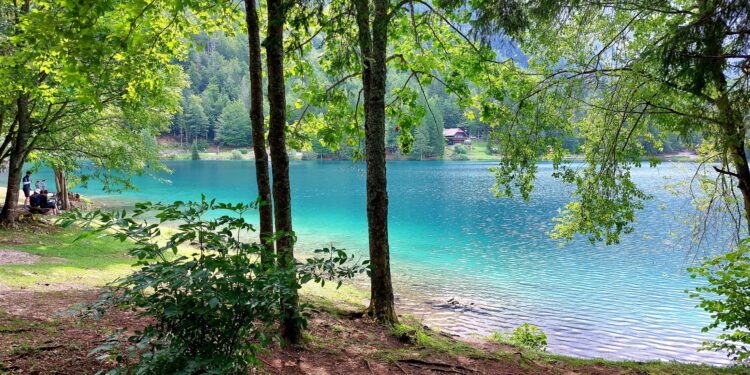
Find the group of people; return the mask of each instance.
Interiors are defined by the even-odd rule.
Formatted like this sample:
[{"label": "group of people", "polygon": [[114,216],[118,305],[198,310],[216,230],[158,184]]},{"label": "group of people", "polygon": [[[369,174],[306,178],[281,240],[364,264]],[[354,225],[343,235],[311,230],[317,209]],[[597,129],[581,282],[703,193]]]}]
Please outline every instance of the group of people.
[{"label": "group of people", "polygon": [[31,189],[31,171],[27,171],[22,180],[22,187],[25,198],[24,204],[31,209],[39,210],[46,213],[50,209],[53,214],[57,214],[57,208],[54,201],[49,200],[49,193],[46,186],[46,180],[36,181],[34,190]]}]

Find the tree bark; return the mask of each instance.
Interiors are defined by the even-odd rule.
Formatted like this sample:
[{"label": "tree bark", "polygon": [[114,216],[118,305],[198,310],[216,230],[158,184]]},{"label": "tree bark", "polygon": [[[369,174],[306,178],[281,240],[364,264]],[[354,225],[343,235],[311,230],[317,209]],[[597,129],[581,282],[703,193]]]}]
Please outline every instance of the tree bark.
[{"label": "tree bark", "polygon": [[[289,160],[286,148],[286,108],[283,63],[283,36],[285,20],[285,5],[282,0],[269,0],[267,4],[268,22],[266,39],[268,86],[268,95],[270,112],[269,123],[269,143],[272,163],[274,212],[276,236],[276,246],[279,268],[293,267],[294,262],[292,217],[291,212],[291,198],[289,174]],[[283,316],[282,321],[282,335],[287,342],[293,345],[299,343],[301,336],[301,329],[298,317],[298,296],[296,287],[289,291],[289,296],[282,301]]]},{"label": "tree bark", "polygon": [[7,190],[4,205],[0,217],[0,224],[4,226],[13,226],[15,223],[15,212],[18,200],[23,167],[27,153],[27,145],[31,136],[31,120],[29,110],[29,100],[28,96],[22,95],[17,99],[17,105],[18,127],[14,138],[9,160]]},{"label": "tree bark", "polygon": [[56,188],[57,193],[60,204],[60,210],[70,210],[69,196],[67,188],[67,179],[65,173],[66,172],[59,168],[54,168],[54,172]]},{"label": "tree bark", "polygon": [[373,0],[374,13],[371,21],[369,11],[369,4],[367,0],[356,0],[355,4],[359,43],[363,61],[363,90],[365,97],[365,143],[367,174],[366,181],[369,248],[371,267],[371,293],[370,312],[378,322],[393,324],[397,322],[391,278],[388,231],[388,201],[385,144],[385,101],[387,70],[386,66],[388,14],[388,0]]},{"label": "tree bark", "polygon": [[[272,239],[273,233],[273,208],[272,204],[267,151],[266,152],[265,131],[263,109],[261,45],[259,26],[259,19],[255,0],[245,0],[246,10],[246,23],[248,35],[249,51],[250,99],[251,106],[250,113],[253,147],[255,159],[257,185],[259,197],[262,202],[259,208],[260,224],[260,237],[261,243],[266,245],[266,249],[272,253],[274,248]],[[268,254],[262,254],[262,261],[265,265],[270,263]]]},{"label": "tree bark", "polygon": [[[722,122],[722,129],[724,144],[728,158],[734,168],[734,175],[733,177],[737,179],[738,187],[743,197],[744,213],[746,226],[750,234],[750,170],[745,149],[745,135],[747,131],[741,117],[732,108],[728,97],[725,92],[717,99],[717,106],[721,114]],[[720,79],[721,84],[726,82]]]},{"label": "tree bark", "polygon": [[743,196],[744,212],[748,233],[750,233],[750,170],[744,146],[744,140],[740,140],[740,145],[732,145],[729,150],[731,161],[735,168],[735,173],[737,174],[738,186]]}]

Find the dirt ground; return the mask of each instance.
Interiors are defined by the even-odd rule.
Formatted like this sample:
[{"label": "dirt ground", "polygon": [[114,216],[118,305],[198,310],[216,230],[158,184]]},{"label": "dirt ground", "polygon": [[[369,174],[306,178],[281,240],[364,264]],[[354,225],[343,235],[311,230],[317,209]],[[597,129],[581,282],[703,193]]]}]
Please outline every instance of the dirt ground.
[{"label": "dirt ground", "polygon": [[40,257],[39,256],[20,251],[0,249],[0,265],[17,264],[30,264],[34,263],[38,261]]},{"label": "dirt ground", "polygon": [[[313,309],[306,342],[302,347],[292,349],[275,347],[261,358],[266,365],[256,373],[287,374],[452,374],[615,374],[632,373],[597,365],[583,366],[575,369],[564,363],[530,360],[512,348],[484,342],[472,344],[478,349],[494,355],[462,355],[421,347],[408,339],[395,337],[389,330],[355,313],[334,314]],[[118,328],[127,327],[132,330],[143,328],[144,323],[128,312],[112,312],[100,320],[79,320],[72,311],[79,303],[96,299],[96,291],[75,291],[33,292],[16,290],[0,292],[0,373],[19,374],[92,374],[108,366],[88,354],[92,349],[104,343],[108,336]]]}]

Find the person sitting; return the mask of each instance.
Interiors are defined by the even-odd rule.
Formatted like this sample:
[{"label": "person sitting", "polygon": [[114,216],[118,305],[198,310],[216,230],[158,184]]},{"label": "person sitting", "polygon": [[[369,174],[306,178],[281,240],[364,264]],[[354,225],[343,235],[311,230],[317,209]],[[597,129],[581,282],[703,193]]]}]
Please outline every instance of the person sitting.
[{"label": "person sitting", "polygon": [[48,199],[46,195],[41,194],[40,190],[35,190],[30,199],[30,209],[29,209],[31,213],[46,214],[51,211],[53,214],[57,214],[56,206],[55,208],[53,203],[48,201]]},{"label": "person sitting", "polygon": [[33,208],[39,208],[41,205],[41,195],[39,191],[40,190],[34,190],[33,194],[30,197],[30,206]]},{"label": "person sitting", "polygon": [[50,201],[49,202],[48,193],[46,190],[43,190],[41,195],[40,193],[40,208],[45,209],[51,209],[52,213],[52,214],[56,215],[57,214],[57,210],[54,202]]}]

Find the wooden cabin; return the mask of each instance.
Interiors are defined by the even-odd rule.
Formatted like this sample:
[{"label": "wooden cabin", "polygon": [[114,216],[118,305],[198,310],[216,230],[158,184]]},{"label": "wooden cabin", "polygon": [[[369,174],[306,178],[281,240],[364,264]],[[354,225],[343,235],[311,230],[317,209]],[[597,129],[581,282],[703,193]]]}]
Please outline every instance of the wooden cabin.
[{"label": "wooden cabin", "polygon": [[443,134],[448,144],[448,145],[461,144],[465,143],[469,139],[469,135],[463,130],[459,128],[448,128],[443,130]]}]

